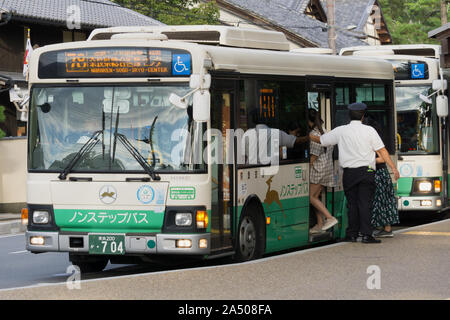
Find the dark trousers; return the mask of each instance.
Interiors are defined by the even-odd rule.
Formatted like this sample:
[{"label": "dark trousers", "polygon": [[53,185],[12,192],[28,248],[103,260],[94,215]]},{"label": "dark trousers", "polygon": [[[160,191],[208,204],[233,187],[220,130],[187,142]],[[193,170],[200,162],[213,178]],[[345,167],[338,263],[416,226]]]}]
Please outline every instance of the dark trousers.
[{"label": "dark trousers", "polygon": [[346,237],[357,237],[359,231],[364,235],[372,235],[373,229],[371,223],[371,218],[372,206],[375,190],[375,171],[366,167],[361,167],[357,168],[344,168],[343,181],[344,192],[348,202],[348,227],[346,231]]}]

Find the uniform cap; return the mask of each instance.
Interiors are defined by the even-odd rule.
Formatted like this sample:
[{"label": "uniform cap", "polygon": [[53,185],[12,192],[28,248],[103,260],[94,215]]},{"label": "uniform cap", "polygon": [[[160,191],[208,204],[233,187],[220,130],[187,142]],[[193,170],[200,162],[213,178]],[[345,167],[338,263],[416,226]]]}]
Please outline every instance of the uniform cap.
[{"label": "uniform cap", "polygon": [[353,103],[349,105],[348,104],[348,109],[352,111],[362,111],[367,109],[367,105],[363,103],[359,103],[359,102],[357,103]]}]

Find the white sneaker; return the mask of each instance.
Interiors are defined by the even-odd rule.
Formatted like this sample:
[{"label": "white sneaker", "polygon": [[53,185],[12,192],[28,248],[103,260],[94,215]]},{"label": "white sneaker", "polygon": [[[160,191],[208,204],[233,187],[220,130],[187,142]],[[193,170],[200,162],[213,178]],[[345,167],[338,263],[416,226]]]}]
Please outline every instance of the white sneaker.
[{"label": "white sneaker", "polygon": [[321,227],[320,228],[317,224],[311,228],[309,232],[312,234],[320,233],[322,232]]},{"label": "white sneaker", "polygon": [[324,231],[332,227],[338,223],[338,220],[336,218],[332,217],[331,219],[327,219],[325,224],[323,225],[322,230]]}]

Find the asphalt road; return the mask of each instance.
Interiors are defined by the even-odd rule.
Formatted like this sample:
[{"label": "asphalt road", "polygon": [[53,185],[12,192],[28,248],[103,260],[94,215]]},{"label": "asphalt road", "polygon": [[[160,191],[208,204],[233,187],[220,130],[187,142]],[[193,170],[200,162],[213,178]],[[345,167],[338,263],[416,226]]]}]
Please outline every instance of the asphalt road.
[{"label": "asphalt road", "polygon": [[[24,236],[22,235],[0,236],[0,298],[4,292],[8,298],[11,291],[3,291],[7,289],[40,286],[66,282],[70,275],[68,268],[70,264],[67,253],[54,253],[32,254],[26,251],[24,245]],[[213,261],[192,263],[182,266],[188,272],[176,273],[181,268],[177,266],[166,267],[151,265],[110,265],[102,272],[83,276],[81,280],[88,280],[90,287],[95,286],[96,280],[103,278],[117,279],[119,281],[126,281],[123,279],[133,279],[138,285],[142,280],[139,275],[144,273],[143,277],[152,276],[152,283],[160,282],[167,278],[169,274],[177,274],[176,279],[185,278],[182,275],[197,271],[203,274],[207,278],[214,277],[212,272],[225,264],[230,264],[220,272],[226,279],[227,275],[226,268],[232,268],[245,269],[248,264],[238,265],[231,264],[229,260]],[[336,254],[340,250],[343,256],[355,261],[368,261],[373,260],[378,263],[386,254],[387,248],[397,242],[397,236],[393,239],[386,239],[382,245],[374,248],[376,252],[367,254],[363,251],[372,248],[359,244],[347,244],[343,243],[328,245],[310,250],[291,252],[287,256],[301,254],[309,255],[313,253],[316,266],[307,272],[314,272],[314,268],[317,268],[316,272],[321,275],[332,288],[338,281],[339,274],[334,275],[332,271],[337,264],[342,262],[337,255],[335,260],[328,260],[325,252]],[[292,257],[286,263],[286,255],[274,256],[269,258],[270,263],[263,261],[254,265],[262,274],[268,273],[268,280],[272,279],[274,273],[281,272],[285,275],[289,273],[289,265],[295,269],[296,260]],[[421,223],[431,222],[436,219],[425,218],[411,221],[407,220],[403,224],[394,228],[395,231]],[[311,299],[333,299],[335,293],[331,291],[322,296],[311,291]],[[438,238],[429,237],[426,241],[433,241],[440,240],[435,244],[443,246],[450,244],[449,237]],[[419,292],[404,296],[395,296],[399,298],[423,298]],[[405,252],[411,252],[413,256],[416,248],[410,248],[406,240],[405,245]],[[358,276],[364,285],[367,275],[364,269],[362,273]],[[167,292],[167,298],[181,298],[177,295]],[[408,268],[408,265],[397,266],[393,265],[388,268]],[[450,291],[450,283],[445,284],[444,292]],[[173,285],[173,290],[177,290],[176,281]],[[84,298],[100,298],[91,295]],[[180,285],[178,293],[184,291]],[[447,258],[447,267],[450,267],[448,257]],[[265,292],[259,292],[262,298]],[[322,250],[326,255],[318,253]],[[251,276],[243,281],[251,280]],[[443,257],[436,257],[438,261]],[[287,298],[282,295],[278,298]],[[417,237],[409,236],[417,240]],[[392,298],[392,295],[385,298]]]}]

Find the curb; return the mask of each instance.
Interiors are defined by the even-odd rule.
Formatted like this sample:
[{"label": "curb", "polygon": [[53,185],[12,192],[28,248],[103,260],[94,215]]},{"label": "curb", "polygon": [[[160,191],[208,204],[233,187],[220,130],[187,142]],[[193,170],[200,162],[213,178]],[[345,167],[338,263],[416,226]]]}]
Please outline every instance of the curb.
[{"label": "curb", "polygon": [[27,225],[23,225],[21,219],[16,219],[18,220],[14,220],[5,222],[0,222],[0,235],[3,234],[9,234],[22,233],[26,231],[27,227]]}]

